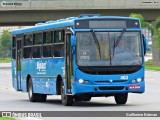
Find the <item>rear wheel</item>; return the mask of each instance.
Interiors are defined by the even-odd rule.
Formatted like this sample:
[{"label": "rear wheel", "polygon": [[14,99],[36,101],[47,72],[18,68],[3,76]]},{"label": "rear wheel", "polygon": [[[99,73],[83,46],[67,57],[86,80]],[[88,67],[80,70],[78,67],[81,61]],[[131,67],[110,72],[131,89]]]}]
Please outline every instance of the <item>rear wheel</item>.
[{"label": "rear wheel", "polygon": [[114,97],[117,104],[125,104],[127,101],[128,97],[128,93],[117,93],[119,94],[115,94]]},{"label": "rear wheel", "polygon": [[28,94],[30,102],[37,102],[38,100],[39,95],[37,93],[33,93],[33,88],[32,79],[30,77],[28,84]]},{"label": "rear wheel", "polygon": [[61,83],[61,96],[62,104],[65,106],[71,106],[73,103],[73,97],[69,95],[65,95],[64,87],[64,83],[62,81]]},{"label": "rear wheel", "polygon": [[83,96],[74,96],[74,100],[77,101],[90,101],[91,100],[91,96],[81,95]]},{"label": "rear wheel", "polygon": [[47,96],[46,94],[39,94],[39,98],[38,101],[41,102],[46,102]]},{"label": "rear wheel", "polygon": [[84,96],[83,101],[90,101],[91,99],[91,97],[89,96]]}]

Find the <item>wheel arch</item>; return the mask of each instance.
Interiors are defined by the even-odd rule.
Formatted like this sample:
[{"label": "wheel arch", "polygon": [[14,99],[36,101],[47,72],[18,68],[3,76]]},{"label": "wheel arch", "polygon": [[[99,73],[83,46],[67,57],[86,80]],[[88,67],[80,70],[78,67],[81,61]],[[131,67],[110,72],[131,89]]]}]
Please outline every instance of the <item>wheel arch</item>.
[{"label": "wheel arch", "polygon": [[61,95],[61,84],[62,80],[63,80],[61,75],[59,74],[58,73],[56,80],[56,93],[57,95]]},{"label": "wheel arch", "polygon": [[28,93],[28,86],[29,80],[31,77],[30,73],[29,75],[28,73],[26,80],[26,88]]}]

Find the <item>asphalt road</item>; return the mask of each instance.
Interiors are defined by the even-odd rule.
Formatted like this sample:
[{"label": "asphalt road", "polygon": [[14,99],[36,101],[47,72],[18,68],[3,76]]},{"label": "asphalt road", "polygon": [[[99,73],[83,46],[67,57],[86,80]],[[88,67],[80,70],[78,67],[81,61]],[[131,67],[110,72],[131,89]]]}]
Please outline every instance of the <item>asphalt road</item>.
[{"label": "asphalt road", "polygon": [[8,67],[8,69],[1,69],[0,67],[0,111],[160,111],[160,72],[150,71],[146,71],[146,92],[142,94],[132,94],[134,93],[129,94],[129,96],[127,104],[118,106],[115,102],[113,97],[105,98],[107,97],[99,97],[91,98],[93,99],[89,102],[78,102],[76,103],[72,106],[67,106],[67,107],[62,105],[61,102],[60,96],[49,96],[46,103],[32,103],[28,101],[28,94],[26,93],[16,92],[11,86],[12,83],[11,78],[11,71]]}]

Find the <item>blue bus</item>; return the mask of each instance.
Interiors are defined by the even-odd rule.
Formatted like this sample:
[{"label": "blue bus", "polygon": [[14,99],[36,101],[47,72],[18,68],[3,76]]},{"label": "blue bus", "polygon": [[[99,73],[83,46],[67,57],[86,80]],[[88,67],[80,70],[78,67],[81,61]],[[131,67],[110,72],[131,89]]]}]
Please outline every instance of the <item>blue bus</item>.
[{"label": "blue bus", "polygon": [[77,17],[72,17],[64,19],[48,21],[44,23],[38,23],[32,27],[15,30],[12,33],[12,74],[13,86],[17,91],[28,92],[30,102],[45,102],[47,98],[47,95],[61,95],[62,105],[69,106],[78,101],[90,101],[92,97],[97,97],[106,96],[104,97],[114,96],[116,104],[126,104],[128,97],[128,93],[143,93],[145,90],[144,67],[144,55],[146,50],[145,43],[141,30],[141,25],[139,19],[126,17],[112,16],[103,16],[96,14],[84,14]]}]

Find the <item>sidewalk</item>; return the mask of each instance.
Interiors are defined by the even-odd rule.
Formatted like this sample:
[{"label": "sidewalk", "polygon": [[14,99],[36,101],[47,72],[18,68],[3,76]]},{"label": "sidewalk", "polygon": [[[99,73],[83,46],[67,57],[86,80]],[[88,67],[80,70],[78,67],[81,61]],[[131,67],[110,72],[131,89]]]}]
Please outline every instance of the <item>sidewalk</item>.
[{"label": "sidewalk", "polygon": [[3,68],[11,68],[11,63],[0,63],[0,69]]}]

